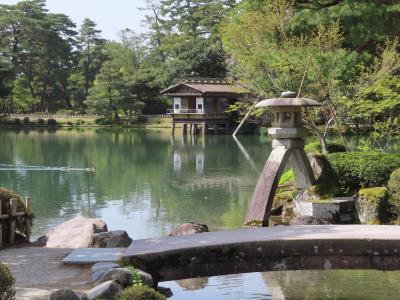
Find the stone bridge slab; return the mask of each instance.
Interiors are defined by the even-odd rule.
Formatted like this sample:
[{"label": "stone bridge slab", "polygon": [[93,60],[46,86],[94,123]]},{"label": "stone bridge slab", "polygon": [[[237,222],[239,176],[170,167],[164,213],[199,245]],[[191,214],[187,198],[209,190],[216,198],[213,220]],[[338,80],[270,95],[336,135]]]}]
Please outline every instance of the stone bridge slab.
[{"label": "stone bridge slab", "polygon": [[367,269],[400,270],[400,226],[372,225],[321,225],[319,226],[283,226],[229,230],[174,237],[165,237],[132,241],[131,245],[127,250],[122,259],[152,274],[157,281],[165,281],[199,277],[251,272],[292,270],[315,269]]}]

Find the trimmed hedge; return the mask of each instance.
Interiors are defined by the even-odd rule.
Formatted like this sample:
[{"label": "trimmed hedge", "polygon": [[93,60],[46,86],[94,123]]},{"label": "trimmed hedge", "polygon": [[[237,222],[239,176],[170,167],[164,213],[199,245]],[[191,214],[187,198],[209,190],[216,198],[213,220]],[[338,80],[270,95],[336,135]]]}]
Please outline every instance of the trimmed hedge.
[{"label": "trimmed hedge", "polygon": [[12,275],[9,269],[4,265],[0,262],[0,300],[10,300],[15,299],[15,287],[14,289],[15,280]]},{"label": "trimmed hedge", "polygon": [[155,290],[147,286],[143,285],[139,286],[133,286],[126,289],[117,296],[117,300],[164,300],[168,299],[166,297]]},{"label": "trimmed hedge", "polygon": [[393,171],[391,175],[388,183],[389,197],[389,202],[393,209],[393,214],[394,212],[398,219],[400,219],[400,168],[399,168],[394,171]]},{"label": "trimmed hedge", "polygon": [[[308,153],[321,153],[322,149],[321,144],[318,142],[315,142],[305,145],[305,152]],[[327,145],[327,149],[329,153],[335,153],[342,152],[346,152],[346,148],[343,145],[335,143],[328,143]]]},{"label": "trimmed hedge", "polygon": [[347,152],[345,153],[333,153],[327,155],[328,160],[336,173],[337,174],[340,186],[343,192],[347,193],[355,191],[363,187],[368,187],[385,186],[389,179],[390,174],[396,169],[400,167],[400,154],[387,154],[375,152]]}]

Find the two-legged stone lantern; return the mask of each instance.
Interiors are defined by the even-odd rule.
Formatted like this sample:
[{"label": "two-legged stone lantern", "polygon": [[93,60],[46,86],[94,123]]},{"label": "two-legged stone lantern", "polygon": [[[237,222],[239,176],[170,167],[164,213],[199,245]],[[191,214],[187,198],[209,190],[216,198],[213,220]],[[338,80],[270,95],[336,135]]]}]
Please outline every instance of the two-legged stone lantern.
[{"label": "two-legged stone lantern", "polygon": [[249,227],[255,227],[268,226],[268,222],[275,194],[283,171],[289,159],[295,176],[296,187],[300,189],[306,189],[315,183],[313,172],[304,149],[304,142],[303,137],[307,134],[307,130],[302,126],[301,108],[317,106],[322,105],[314,100],[306,98],[296,98],[296,94],[292,92],[283,92],[280,98],[267,99],[260,102],[255,107],[260,108],[268,107],[273,109],[273,117],[272,128],[269,128],[268,134],[272,136],[272,151],[258,180],[245,220],[244,226]]}]

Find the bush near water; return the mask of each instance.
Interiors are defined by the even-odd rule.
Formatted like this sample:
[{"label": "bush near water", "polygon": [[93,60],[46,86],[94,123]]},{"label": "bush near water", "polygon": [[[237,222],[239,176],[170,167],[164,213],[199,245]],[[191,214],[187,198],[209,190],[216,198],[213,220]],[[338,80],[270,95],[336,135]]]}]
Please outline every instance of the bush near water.
[{"label": "bush near water", "polygon": [[14,289],[15,280],[12,275],[9,269],[5,265],[0,262],[0,300],[11,300],[15,299],[15,287]]},{"label": "bush near water", "polygon": [[166,297],[155,290],[149,287],[144,285],[139,285],[141,286],[133,286],[124,290],[124,291],[117,296],[117,300],[164,300],[168,299]]}]

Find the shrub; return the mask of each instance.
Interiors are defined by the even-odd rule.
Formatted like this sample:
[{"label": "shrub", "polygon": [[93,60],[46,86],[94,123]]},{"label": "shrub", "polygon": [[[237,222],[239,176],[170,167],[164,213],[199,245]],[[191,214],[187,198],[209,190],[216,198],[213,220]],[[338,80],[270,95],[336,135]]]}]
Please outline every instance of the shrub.
[{"label": "shrub", "polygon": [[15,118],[14,121],[14,125],[21,125],[21,120],[19,118]]},{"label": "shrub", "polygon": [[127,269],[131,275],[132,283],[133,286],[139,286],[143,285],[143,281],[138,271],[135,267],[131,266],[129,266],[125,269]]},{"label": "shrub", "polygon": [[85,121],[81,119],[78,119],[74,122],[76,123],[74,124],[79,126],[80,125],[84,125],[85,123]]},{"label": "shrub", "polygon": [[[310,143],[305,146],[305,152],[308,153],[320,153],[322,152],[322,148],[320,143],[318,142],[313,142],[315,143]],[[346,152],[346,148],[343,145],[335,143],[328,143],[327,145],[327,149],[329,153]]]},{"label": "shrub", "polygon": [[55,126],[58,125],[57,121],[54,119],[48,119],[47,121],[47,125],[51,126]]},{"label": "shrub", "polygon": [[29,117],[24,117],[23,122],[23,124],[28,125],[30,124],[30,120]]},{"label": "shrub", "polygon": [[40,118],[37,120],[37,123],[40,125],[44,125],[45,124],[45,120]]},{"label": "shrub", "polygon": [[99,118],[95,120],[95,123],[98,125],[110,125],[112,124],[112,120],[105,118]]},{"label": "shrub", "polygon": [[392,173],[388,182],[389,198],[389,202],[390,204],[393,208],[393,213],[396,214],[398,219],[400,218],[400,168],[399,168],[392,172]]},{"label": "shrub", "polygon": [[9,269],[4,265],[0,262],[0,300],[10,300],[15,299],[15,287],[14,289],[15,280],[12,275]]},{"label": "shrub", "polygon": [[155,290],[149,287],[142,285],[140,286],[133,286],[126,289],[117,296],[117,300],[164,300],[168,299],[166,297]]},{"label": "shrub", "polygon": [[400,167],[400,155],[396,154],[386,154],[375,152],[348,152],[344,153],[335,153],[327,155],[328,160],[336,173],[339,181],[340,187],[343,192],[347,193],[355,191],[362,187],[385,186],[389,179],[390,174],[396,169]]},{"label": "shrub", "polygon": [[70,126],[73,126],[74,125],[73,122],[69,121],[67,121],[66,124]]}]

